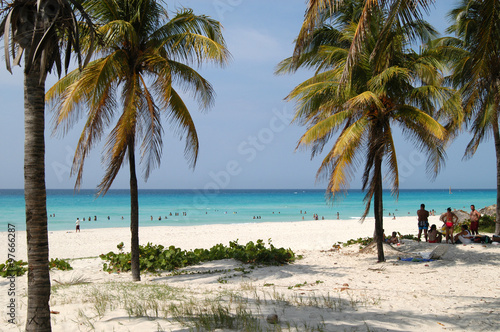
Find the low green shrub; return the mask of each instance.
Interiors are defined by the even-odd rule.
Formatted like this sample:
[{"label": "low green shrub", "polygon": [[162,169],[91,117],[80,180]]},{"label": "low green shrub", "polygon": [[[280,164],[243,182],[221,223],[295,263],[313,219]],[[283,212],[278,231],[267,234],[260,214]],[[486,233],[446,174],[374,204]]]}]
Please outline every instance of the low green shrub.
[{"label": "low green shrub", "polygon": [[398,232],[398,236],[399,240],[404,239],[413,240],[417,241],[418,239],[419,238],[412,234],[403,235]]},{"label": "low green shrub", "polygon": [[[263,240],[259,240],[255,243],[251,241],[245,245],[241,245],[236,241],[229,243],[229,246],[218,244],[209,249],[196,249],[188,251],[171,246],[167,249],[161,245],[154,245],[149,243],[145,246],[139,246],[139,262],[140,270],[149,272],[170,271],[183,267],[197,264],[201,262],[233,258],[247,264],[254,263],[268,265],[279,265],[292,262],[296,259],[295,255],[291,249],[277,248],[273,246],[270,240],[268,241],[269,249],[265,246]],[[131,253],[118,253],[111,252],[99,255],[101,259],[109,263],[103,263],[103,270],[109,272],[118,272],[129,271],[131,268]]]},{"label": "low green shrub", "polygon": [[496,216],[483,215],[479,220],[479,232],[482,233],[495,233],[496,221]]},{"label": "low green shrub", "polygon": [[338,241],[338,245],[342,245],[344,247],[349,246],[355,244],[359,244],[362,246],[366,246],[373,242],[373,238],[371,237],[364,237],[366,238],[351,239],[345,242]]},{"label": "low green shrub", "polygon": [[[0,277],[22,276],[27,272],[28,268],[26,267],[28,263],[21,260],[15,261],[11,259],[7,260],[5,264],[0,264]],[[67,261],[63,259],[59,259],[51,259],[49,263],[49,269],[56,269],[65,271],[73,269]]]},{"label": "low green shrub", "polygon": [[49,263],[49,269],[56,269],[65,271],[72,270],[74,270],[73,269],[67,261],[63,259],[59,259],[58,258],[54,259],[51,259]]},{"label": "low green shrub", "polygon": [[[333,246],[339,248],[340,246],[347,247],[345,246],[350,246],[355,244],[359,244],[360,245],[360,249],[367,246],[373,242],[373,238],[371,237],[364,237],[366,238],[351,239],[345,242],[336,242],[338,243]],[[403,235],[402,234],[398,232],[398,236],[399,240],[404,239],[413,240],[417,241],[418,239],[417,237],[411,234]]]},{"label": "low green shrub", "polygon": [[8,259],[5,264],[0,264],[0,276],[3,277],[21,276],[25,274],[25,273],[28,269],[25,267],[28,263],[21,260],[16,261],[11,259]]}]

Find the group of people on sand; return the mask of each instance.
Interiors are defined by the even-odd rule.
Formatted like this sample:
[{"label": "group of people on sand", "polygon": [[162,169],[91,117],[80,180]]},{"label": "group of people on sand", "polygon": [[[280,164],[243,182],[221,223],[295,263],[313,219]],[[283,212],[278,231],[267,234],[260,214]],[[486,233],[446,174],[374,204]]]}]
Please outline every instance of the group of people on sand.
[{"label": "group of people on sand", "polygon": [[480,234],[478,233],[479,221],[481,214],[476,210],[474,205],[470,205],[471,211],[469,215],[471,223],[470,224],[470,228],[466,225],[461,225],[461,232],[453,236],[454,228],[458,221],[457,214],[453,213],[450,207],[448,207],[446,213],[441,216],[440,219],[443,223],[445,233],[439,232],[435,224],[431,225],[430,230],[428,221],[429,213],[425,208],[425,204],[421,204],[420,208],[417,212],[418,224],[418,241],[420,241],[422,232],[423,231],[426,242],[433,243],[441,243],[444,235],[447,244],[448,243],[455,244],[463,243],[465,244],[474,242],[476,237]]}]

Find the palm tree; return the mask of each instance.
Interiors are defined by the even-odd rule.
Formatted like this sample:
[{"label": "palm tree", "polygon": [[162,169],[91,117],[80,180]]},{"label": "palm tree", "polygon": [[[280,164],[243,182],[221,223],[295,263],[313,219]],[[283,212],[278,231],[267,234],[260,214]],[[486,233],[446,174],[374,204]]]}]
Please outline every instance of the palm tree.
[{"label": "palm tree", "polygon": [[[497,173],[497,193],[500,192],[500,133],[499,128],[500,92],[500,2],[496,0],[475,1],[463,0],[449,14],[454,23],[449,29],[450,33],[455,33],[457,39],[447,39],[445,44],[454,48],[452,51],[454,64],[453,69],[453,81],[456,87],[461,88],[463,98],[464,108],[471,124],[472,139],[466,148],[465,157],[469,158],[474,155],[480,143],[492,134],[495,146]],[[498,194],[496,212],[497,219],[495,233],[500,235],[500,197]]]},{"label": "palm tree", "polygon": [[[107,0],[92,0],[87,3],[88,9],[95,21],[97,32],[103,36],[103,43],[95,49],[102,57],[90,63],[82,73],[74,71],[54,85],[47,94],[47,100],[54,101],[58,111],[56,125],[66,131],[78,118],[83,108],[87,113],[87,119],[76,149],[72,171],[77,173],[76,187],[80,186],[85,159],[96,142],[100,140],[106,127],[110,125],[114,116],[118,116],[118,121],[107,138],[103,157],[106,163],[106,172],[98,188],[98,195],[104,195],[110,187],[124,162],[128,159],[130,175],[131,215],[131,265],[133,281],[140,281],[138,228],[139,222],[138,189],[136,171],[136,146],[140,141],[140,161],[144,167],[144,176],[146,180],[152,169],[159,165],[162,152],[162,113],[173,125],[175,133],[186,136],[185,154],[193,168],[196,163],[199,144],[194,122],[174,83],[184,90],[192,90],[202,109],[212,105],[214,92],[211,85],[189,65],[207,62],[223,65],[227,62],[229,56],[218,22],[205,16],[196,16],[191,10],[183,9],[170,19],[167,13],[157,1],[147,0],[113,1]],[[121,114],[117,114],[118,103],[122,106]]]},{"label": "palm tree", "polygon": [[[387,11],[388,13],[385,18],[385,22],[381,33],[384,37],[394,24],[399,22],[411,29],[415,29],[416,34],[420,30],[425,29],[425,26],[420,26],[422,15],[422,11],[428,12],[435,0],[366,0],[362,1],[358,1],[359,5],[357,4],[359,17],[349,50],[349,52],[343,74],[343,80],[346,79],[350,68],[356,62],[364,42],[368,37],[370,33],[370,23],[372,19],[372,14],[381,11]],[[303,24],[296,42],[294,53],[294,57],[299,57],[302,52],[308,47],[310,40],[318,27],[322,26],[324,20],[333,14],[338,11],[343,11],[345,7],[350,5],[353,1],[345,0],[309,0]],[[388,46],[386,38],[379,38],[371,56],[380,57],[384,52],[383,50]]]},{"label": "palm tree", "polygon": [[[339,192],[346,189],[361,160],[365,160],[361,188],[366,191],[365,200],[366,206],[362,220],[368,215],[373,198],[378,261],[385,261],[382,242],[383,228],[383,172],[390,183],[393,194],[398,195],[399,177],[393,126],[399,127],[403,135],[415,144],[416,148],[428,154],[427,169],[436,175],[442,165],[444,155],[443,142],[448,132],[433,116],[449,120],[451,127],[454,113],[460,115],[460,103],[455,91],[443,86],[444,78],[442,74],[444,68],[439,60],[439,54],[432,49],[424,47],[417,53],[408,47],[416,31],[423,42],[428,41],[435,33],[431,27],[423,22],[409,22],[410,26],[394,23],[388,30],[386,23],[387,15],[382,11],[373,12],[363,46],[358,52],[358,61],[351,67],[346,81],[343,75],[353,41],[359,28],[361,2],[351,1],[331,15],[333,25],[325,24],[315,30],[302,55],[284,60],[279,66],[277,73],[293,72],[300,67],[316,69],[316,75],[296,87],[286,99],[298,102],[294,121],[309,127],[299,141],[298,147],[311,147],[313,157],[321,153],[330,139],[339,132],[333,147],[327,152],[317,174],[317,178],[328,177],[327,196],[334,200]],[[381,37],[388,39],[382,55],[385,60],[382,67],[371,55]],[[426,28],[413,29],[417,26]]]},{"label": "palm tree", "polygon": [[90,26],[92,25],[77,1],[55,0],[40,1],[32,0],[19,0],[11,2],[2,3],[0,33],[4,37],[6,68],[11,72],[10,58],[12,55],[14,65],[18,65],[24,54],[24,99],[25,111],[24,184],[28,262],[28,300],[26,326],[26,331],[51,331],[49,302],[50,289],[46,199],[45,174],[44,110],[45,76],[56,66],[59,76],[62,68],[61,60],[62,56],[60,49],[65,49],[65,68],[67,69],[72,51],[75,51],[79,60],[81,56],[78,37],[79,33],[76,13],[80,12],[80,17]]}]

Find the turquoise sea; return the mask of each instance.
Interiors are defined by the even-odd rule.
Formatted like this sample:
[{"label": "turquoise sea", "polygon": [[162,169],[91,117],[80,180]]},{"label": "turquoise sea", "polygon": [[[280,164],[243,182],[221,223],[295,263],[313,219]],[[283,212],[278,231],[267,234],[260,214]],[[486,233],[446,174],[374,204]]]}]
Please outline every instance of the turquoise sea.
[{"label": "turquoise sea", "polygon": [[[154,226],[158,225],[181,226],[239,223],[296,221],[313,219],[313,214],[318,214],[319,218],[336,219],[338,211],[341,219],[359,218],[364,210],[364,193],[359,190],[351,190],[337,202],[326,202],[324,190],[225,190],[207,192],[202,190],[139,190],[140,226]],[[95,198],[95,190],[81,190],[78,194],[71,190],[47,190],[47,207],[49,230],[73,230],[76,218],[81,218],[81,228],[129,227],[130,201],[128,190],[111,190],[103,197]],[[478,209],[496,203],[496,190],[462,190],[454,189],[452,193],[447,190],[401,190],[397,201],[388,190],[384,195],[384,212],[402,216],[414,215],[420,204],[425,203],[428,210],[434,209],[437,213],[444,212],[447,207],[469,210],[470,204],[475,204]],[[0,190],[0,231],[7,231],[7,223],[15,224],[18,230],[25,230],[25,215],[23,190]]]}]

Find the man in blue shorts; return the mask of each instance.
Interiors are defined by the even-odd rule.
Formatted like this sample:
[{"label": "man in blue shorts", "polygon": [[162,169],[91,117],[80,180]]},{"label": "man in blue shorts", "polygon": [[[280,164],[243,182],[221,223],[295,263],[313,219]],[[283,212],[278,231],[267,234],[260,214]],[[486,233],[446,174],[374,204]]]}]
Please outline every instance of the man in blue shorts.
[{"label": "man in blue shorts", "polygon": [[418,241],[420,241],[421,237],[422,230],[424,231],[424,235],[426,243],[428,240],[428,235],[427,233],[429,225],[428,219],[429,215],[429,213],[425,208],[425,204],[421,204],[420,209],[421,210],[417,210],[418,224]]}]

